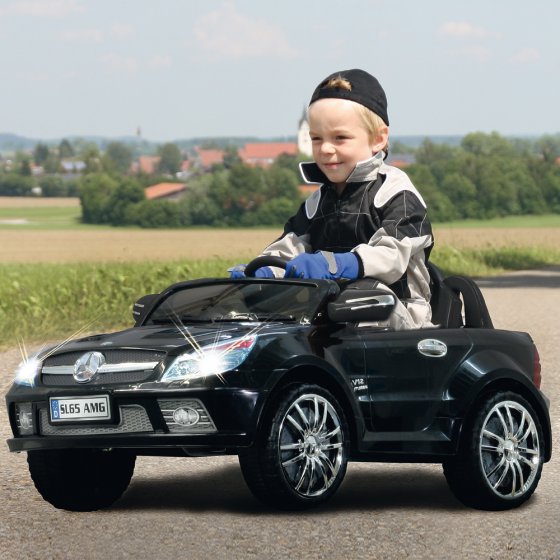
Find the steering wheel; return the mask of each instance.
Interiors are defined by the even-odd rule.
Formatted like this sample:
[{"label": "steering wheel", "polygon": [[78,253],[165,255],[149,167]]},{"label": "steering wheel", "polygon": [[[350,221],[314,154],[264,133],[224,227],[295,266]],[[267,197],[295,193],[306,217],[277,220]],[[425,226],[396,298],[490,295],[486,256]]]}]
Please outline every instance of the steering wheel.
[{"label": "steering wheel", "polygon": [[267,256],[261,256],[254,259],[248,263],[244,271],[246,277],[253,277],[256,270],[262,267],[267,266],[272,266],[280,268],[285,270],[288,260],[282,257],[272,256],[265,255]]}]

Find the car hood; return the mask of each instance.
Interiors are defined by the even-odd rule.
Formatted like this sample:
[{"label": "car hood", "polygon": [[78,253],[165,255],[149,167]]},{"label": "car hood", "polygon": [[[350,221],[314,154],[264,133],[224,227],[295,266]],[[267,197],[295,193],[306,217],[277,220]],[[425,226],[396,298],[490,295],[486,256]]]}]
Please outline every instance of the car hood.
[{"label": "car hood", "polygon": [[67,342],[53,350],[48,351],[49,355],[71,352],[97,350],[101,351],[122,348],[128,348],[162,350],[170,354],[190,350],[194,347],[201,347],[227,341],[229,339],[241,337],[251,334],[268,335],[293,329],[295,325],[290,326],[280,323],[255,323],[211,323],[199,325],[188,325],[180,328],[170,325],[137,327],[117,332],[90,336],[76,340]]}]

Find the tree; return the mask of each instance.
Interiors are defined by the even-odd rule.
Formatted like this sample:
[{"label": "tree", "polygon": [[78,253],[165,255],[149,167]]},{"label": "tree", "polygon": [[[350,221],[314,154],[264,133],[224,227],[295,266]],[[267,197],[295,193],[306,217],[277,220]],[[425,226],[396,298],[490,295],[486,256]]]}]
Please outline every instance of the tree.
[{"label": "tree", "polygon": [[227,169],[231,169],[235,165],[241,162],[238,152],[238,148],[235,146],[227,146],[224,151],[223,166]]},{"label": "tree", "polygon": [[466,176],[458,173],[453,173],[446,176],[443,180],[441,187],[441,192],[448,197],[453,207],[453,213],[455,218],[476,218],[479,214],[479,209],[477,199],[477,189],[473,182]]},{"label": "tree", "polygon": [[27,177],[13,173],[7,174],[0,174],[0,195],[5,196],[31,196],[35,183],[31,177]]},{"label": "tree", "polygon": [[262,225],[284,225],[290,216],[295,214],[300,203],[298,199],[283,197],[278,197],[264,202],[258,210],[250,215],[248,214],[244,215],[243,225],[249,226]]},{"label": "tree", "polygon": [[41,191],[42,196],[47,197],[61,197],[70,195],[67,183],[59,176],[46,176],[40,179],[39,184]]},{"label": "tree", "polygon": [[514,153],[512,145],[504,138],[496,132],[488,134],[480,132],[466,134],[461,143],[462,148],[466,151],[477,155],[486,156],[498,156],[513,157]]},{"label": "tree", "polygon": [[33,161],[38,165],[43,165],[49,156],[50,152],[49,148],[46,144],[38,143],[35,147],[33,154]]},{"label": "tree", "polygon": [[104,173],[91,173],[81,178],[79,183],[80,199],[82,211],[82,221],[85,223],[91,223],[96,224],[109,223],[108,208],[108,202],[112,194],[116,189],[118,184],[116,180]]},{"label": "tree", "polygon": [[52,174],[60,172],[60,158],[54,153],[50,153],[43,163],[43,168],[46,173],[50,173]]},{"label": "tree", "polygon": [[145,193],[143,188],[138,182],[131,178],[122,178],[116,187],[110,194],[107,201],[105,214],[108,222],[115,226],[127,225],[132,222],[127,222],[128,218],[127,211],[128,207],[145,199]]},{"label": "tree", "polygon": [[30,177],[32,176],[32,172],[30,162],[28,158],[25,158],[21,163],[19,172],[22,176],[26,177]]},{"label": "tree", "polygon": [[519,205],[519,211],[524,214],[541,214],[545,212],[546,208],[546,204],[543,193],[531,175],[526,165],[517,160],[508,164],[508,168],[506,174],[507,180],[516,186]]},{"label": "tree", "polygon": [[222,185],[228,184],[224,177],[228,172],[222,171],[210,174],[205,174],[189,180],[189,187],[182,199],[177,202],[181,224],[185,226],[196,225],[219,225],[223,218],[223,209],[217,204],[215,196],[210,196],[210,192],[214,193],[214,189],[222,189]]},{"label": "tree", "polygon": [[560,168],[556,167],[548,170],[544,175],[539,174],[539,179],[548,210],[555,213],[560,213]]},{"label": "tree", "polygon": [[183,158],[179,149],[174,143],[167,143],[158,148],[158,152],[157,152],[161,159],[158,165],[158,171],[165,174],[173,175],[179,171],[180,171],[183,160]]},{"label": "tree", "polygon": [[434,177],[430,170],[429,166],[422,164],[415,164],[407,167],[407,173],[425,201],[428,209],[428,215],[432,221],[448,221],[456,218],[456,213],[451,202],[447,196],[439,190],[438,186]]},{"label": "tree", "polygon": [[478,179],[476,184],[481,218],[492,218],[498,216],[503,216],[519,214],[520,210],[516,183],[508,176],[507,172],[510,161],[502,158],[486,158],[479,163]]},{"label": "tree", "polygon": [[113,170],[119,173],[124,174],[129,171],[133,158],[132,150],[127,146],[120,142],[112,142],[107,145],[104,157],[102,159],[103,167],[107,170]]},{"label": "tree", "polygon": [[70,158],[74,156],[75,152],[71,144],[67,139],[63,139],[60,143],[58,148],[59,156],[62,158]]},{"label": "tree", "polygon": [[555,135],[545,135],[540,138],[536,143],[536,148],[538,152],[542,157],[545,162],[550,163],[555,163],[560,156],[560,133]]},{"label": "tree", "polygon": [[430,139],[426,137],[416,151],[415,158],[417,163],[431,166],[437,163],[446,162],[450,161],[455,155],[458,149],[445,144],[436,144]]},{"label": "tree", "polygon": [[126,210],[125,219],[128,223],[135,224],[145,228],[167,228],[178,227],[181,225],[179,215],[179,210],[176,203],[164,200],[159,200],[151,201],[146,200],[133,204],[129,205]]},{"label": "tree", "polygon": [[288,198],[294,200],[299,201],[300,197],[298,186],[300,183],[298,176],[291,168],[280,165],[273,165],[265,171],[264,176],[266,184],[266,199],[269,200],[276,198]]},{"label": "tree", "polygon": [[98,147],[94,144],[90,144],[84,151],[81,156],[86,166],[85,171],[86,174],[93,173],[100,173],[104,170],[101,155]]}]

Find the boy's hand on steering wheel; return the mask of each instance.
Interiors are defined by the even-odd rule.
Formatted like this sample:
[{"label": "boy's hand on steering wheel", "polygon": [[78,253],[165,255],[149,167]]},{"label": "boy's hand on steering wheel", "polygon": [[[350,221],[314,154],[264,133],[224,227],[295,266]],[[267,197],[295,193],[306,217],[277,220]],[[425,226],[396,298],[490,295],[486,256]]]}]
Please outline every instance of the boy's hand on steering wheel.
[{"label": "boy's hand on steering wheel", "polygon": [[354,280],[358,278],[359,272],[359,265],[358,258],[353,252],[343,253],[335,253],[324,251],[319,251],[312,254],[306,253],[302,253],[287,263],[284,278],[338,279],[343,278]]}]

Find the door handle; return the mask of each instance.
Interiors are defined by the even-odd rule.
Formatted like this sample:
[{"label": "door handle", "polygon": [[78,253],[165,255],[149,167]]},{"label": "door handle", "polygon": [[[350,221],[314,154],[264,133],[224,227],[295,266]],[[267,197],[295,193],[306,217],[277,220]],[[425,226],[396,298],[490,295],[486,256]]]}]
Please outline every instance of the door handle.
[{"label": "door handle", "polygon": [[418,342],[417,348],[420,354],[430,357],[444,357],[447,353],[447,347],[445,343],[436,339],[424,339]]}]

